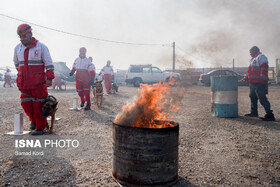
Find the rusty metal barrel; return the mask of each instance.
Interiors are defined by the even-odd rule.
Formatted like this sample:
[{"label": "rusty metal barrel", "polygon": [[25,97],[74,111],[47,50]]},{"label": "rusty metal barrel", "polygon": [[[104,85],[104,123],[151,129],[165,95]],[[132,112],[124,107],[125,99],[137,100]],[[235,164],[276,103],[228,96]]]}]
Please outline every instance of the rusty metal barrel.
[{"label": "rusty metal barrel", "polygon": [[162,128],[142,128],[126,126],[123,126],[113,123],[113,169],[112,174],[115,180],[117,180],[120,184],[130,186],[169,186],[176,183],[178,179],[178,156],[179,134],[179,124],[174,122],[169,122],[174,125],[174,127]]}]

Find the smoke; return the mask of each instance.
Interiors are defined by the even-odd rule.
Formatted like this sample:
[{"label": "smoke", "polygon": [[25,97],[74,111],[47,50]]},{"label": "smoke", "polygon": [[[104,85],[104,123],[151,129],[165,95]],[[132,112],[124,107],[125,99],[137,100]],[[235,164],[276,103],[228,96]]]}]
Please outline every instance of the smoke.
[{"label": "smoke", "polygon": [[237,38],[235,38],[235,36],[230,33],[233,31],[223,30],[213,30],[215,31],[210,31],[207,33],[203,34],[203,40],[199,39],[201,40],[196,44],[190,47],[190,51],[194,54],[197,54],[203,58],[209,60],[212,64],[210,65],[219,66],[228,65],[227,62],[230,62],[231,57],[232,53],[229,51],[234,51],[237,44]]},{"label": "smoke", "polygon": [[183,55],[176,54],[175,58],[176,60],[176,64],[178,68],[182,70],[186,70],[191,69],[195,67],[194,64],[194,62],[186,57],[187,56],[181,56]]},{"label": "smoke", "polygon": [[159,66],[159,67],[164,65],[165,69],[169,69],[168,70],[172,69],[173,61],[173,55],[171,49],[169,53],[167,52],[160,52],[157,57],[155,61],[156,62],[152,64],[158,66]]},{"label": "smoke", "polygon": [[[112,60],[115,69],[127,69],[130,64],[151,64],[168,69],[172,69],[172,41],[192,55],[186,56],[186,60],[192,61],[195,67],[231,66],[233,57],[237,66],[247,66],[249,58],[249,48],[256,44],[268,58],[270,62],[274,61],[275,56],[280,56],[279,46],[280,42],[279,32],[280,28],[280,0],[197,0],[193,1],[179,0],[153,0],[149,1],[135,0],[106,1],[94,0],[74,1],[69,2],[65,0],[57,1],[51,1],[45,0],[40,3],[16,1],[3,1],[1,5],[0,10],[7,15],[53,28],[77,34],[103,39],[136,43],[154,43],[167,44],[171,46],[151,46],[123,45],[77,37],[44,29],[39,27],[33,27],[34,36],[48,46],[54,61],[64,61],[70,67],[78,54],[78,49],[82,46],[88,47],[88,55],[93,56],[96,68],[102,68],[108,59]],[[4,44],[0,48],[2,52],[1,61],[2,66],[7,65],[12,66],[13,49],[18,42],[15,31],[19,22],[1,17],[1,23],[0,27],[5,37],[0,41]],[[24,9],[32,9],[32,11],[20,11]],[[60,8],[55,9],[54,7],[64,7],[62,12]],[[180,53],[176,47],[176,53]]]},{"label": "smoke", "polygon": [[[273,58],[279,54],[280,40],[279,34],[280,28],[280,20],[279,11],[280,1],[273,0],[269,1],[259,1],[251,0],[243,1],[243,0],[227,1],[223,0],[209,1],[202,0],[197,4],[200,8],[200,12],[207,23],[203,29],[201,29],[198,35],[191,45],[188,45],[188,49],[195,55],[208,59],[212,63],[205,66],[230,66],[233,58],[237,59],[236,64],[238,66],[246,66],[249,59],[249,50],[251,46],[256,45],[267,55]],[[270,61],[275,61],[271,59]]]}]

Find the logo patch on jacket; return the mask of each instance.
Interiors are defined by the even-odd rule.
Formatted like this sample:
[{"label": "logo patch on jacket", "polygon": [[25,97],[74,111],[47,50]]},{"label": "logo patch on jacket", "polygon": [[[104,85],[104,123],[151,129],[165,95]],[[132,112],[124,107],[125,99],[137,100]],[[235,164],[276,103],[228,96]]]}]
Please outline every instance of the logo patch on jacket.
[{"label": "logo patch on jacket", "polygon": [[38,56],[39,54],[39,50],[35,50],[34,53],[35,56]]}]

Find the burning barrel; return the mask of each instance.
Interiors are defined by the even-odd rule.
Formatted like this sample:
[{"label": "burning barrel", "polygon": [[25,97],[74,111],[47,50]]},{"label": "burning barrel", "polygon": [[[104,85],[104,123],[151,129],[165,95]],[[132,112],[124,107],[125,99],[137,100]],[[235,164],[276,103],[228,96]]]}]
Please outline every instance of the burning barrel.
[{"label": "burning barrel", "polygon": [[212,105],[211,109],[212,115],[217,117],[226,118],[237,117],[238,115],[238,104],[237,100],[238,92],[237,78],[234,76],[214,76],[212,77],[211,78],[211,101]]},{"label": "burning barrel", "polygon": [[[164,128],[145,128],[128,126],[124,126],[113,123],[113,170],[112,175],[121,185],[136,186],[169,186],[177,182],[178,176],[178,155],[179,133],[179,124],[171,121],[168,121],[172,126],[161,126]],[[166,123],[166,121],[154,121],[159,125]]]}]

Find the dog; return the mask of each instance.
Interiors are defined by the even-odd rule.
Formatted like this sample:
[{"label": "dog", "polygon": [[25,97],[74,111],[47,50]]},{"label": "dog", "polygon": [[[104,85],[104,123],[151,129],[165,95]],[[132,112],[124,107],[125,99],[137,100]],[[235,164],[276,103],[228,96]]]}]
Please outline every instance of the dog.
[{"label": "dog", "polygon": [[[97,107],[101,107],[103,99],[103,91],[102,80],[100,80],[96,79],[95,84],[92,86],[93,90],[93,96],[95,100],[95,105],[96,103]],[[100,97],[100,101],[99,103],[99,99]]]},{"label": "dog", "polygon": [[112,82],[110,90],[110,93],[116,94],[114,93],[118,92],[118,85],[114,82]]},{"label": "dog", "polygon": [[58,108],[57,107],[58,102],[56,98],[54,96],[50,95],[48,95],[48,96],[42,104],[42,115],[47,118],[49,116],[51,116],[51,124],[50,128],[47,122],[47,129],[48,129],[50,133],[52,133],[54,125],[55,118],[55,114]]}]

